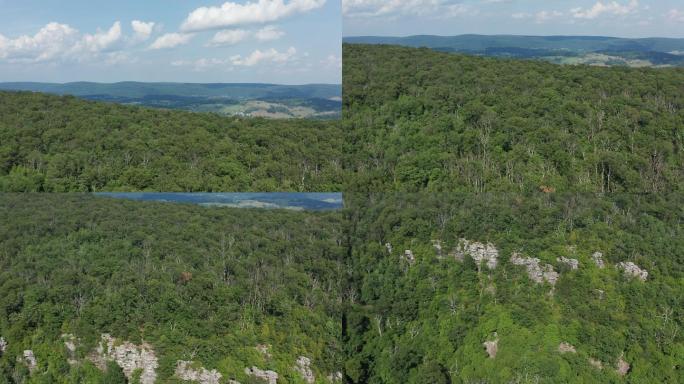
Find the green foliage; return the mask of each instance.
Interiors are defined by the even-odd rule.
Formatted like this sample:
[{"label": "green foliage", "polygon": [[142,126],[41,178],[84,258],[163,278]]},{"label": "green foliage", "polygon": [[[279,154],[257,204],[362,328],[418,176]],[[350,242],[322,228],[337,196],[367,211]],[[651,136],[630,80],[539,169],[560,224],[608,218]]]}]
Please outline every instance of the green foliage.
[{"label": "green foliage", "polygon": [[[160,384],[171,380],[178,360],[195,360],[208,369],[218,369],[224,377],[246,382],[245,367],[272,369],[292,383],[300,378],[293,368],[298,356],[310,357],[315,374],[321,379],[340,369],[339,321],[341,310],[339,302],[343,286],[344,237],[341,212],[307,212],[200,207],[192,205],[127,201],[74,194],[0,194],[0,313],[0,334],[9,343],[8,352],[0,357],[0,376],[35,378],[50,375],[52,382],[119,382],[117,369],[108,369],[104,381],[99,380],[98,369],[87,363],[87,356],[98,345],[102,332],[138,345],[144,341],[152,345],[159,359],[158,377]],[[65,332],[78,336],[77,365],[70,366],[62,337]],[[35,351],[39,374],[28,375],[25,364],[16,361],[26,348]],[[259,344],[270,345],[270,358],[255,350]]]},{"label": "green foliage", "polygon": [[[361,195],[345,194],[353,229],[350,286],[357,288],[352,305],[347,311],[343,342],[347,352],[346,373],[352,383],[511,383],[615,383],[620,379],[614,367],[621,355],[632,366],[624,381],[633,383],[680,382],[684,375],[679,352],[684,346],[684,312],[680,304],[684,294],[684,200],[681,194],[655,195],[529,194],[490,194],[406,193]],[[494,244],[499,252],[499,265],[493,270],[478,265],[469,257],[457,262],[452,252],[462,238]],[[513,251],[537,258],[561,273],[555,286],[532,282],[524,268],[508,262]],[[629,260],[649,271],[646,282],[624,276],[615,264]],[[489,358],[482,343],[497,339],[499,348],[495,358]],[[572,270],[556,259],[563,256],[579,260],[579,270]],[[599,270],[591,256],[596,251],[603,252],[607,267]],[[576,353],[559,353],[559,344],[568,343],[576,348]],[[413,264],[401,257],[408,248],[416,256]],[[589,358],[604,362],[602,371],[591,366]],[[441,257],[432,242],[439,239],[442,249]],[[390,243],[392,253],[383,245]]]},{"label": "green foliage", "polygon": [[448,191],[473,193],[488,192],[529,192],[541,190],[592,192],[656,192],[681,191],[684,178],[684,97],[679,86],[684,82],[684,69],[642,69],[560,66],[542,62],[506,60],[440,53],[427,49],[346,44],[343,49],[344,129],[348,137],[346,151],[350,154],[349,169],[354,175],[349,189],[359,191]]},{"label": "green foliage", "polygon": [[63,97],[32,93],[0,92],[0,191],[82,192],[87,191],[223,191],[339,191],[345,178],[342,169],[342,154],[343,138],[338,121],[280,120],[223,117],[213,114],[158,110],[84,101],[73,97]]}]

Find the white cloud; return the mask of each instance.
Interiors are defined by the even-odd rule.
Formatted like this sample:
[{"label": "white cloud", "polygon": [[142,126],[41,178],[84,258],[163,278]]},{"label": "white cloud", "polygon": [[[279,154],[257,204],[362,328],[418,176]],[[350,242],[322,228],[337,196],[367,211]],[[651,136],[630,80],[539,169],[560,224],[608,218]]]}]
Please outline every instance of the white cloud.
[{"label": "white cloud", "polygon": [[623,16],[635,12],[639,7],[639,0],[631,0],[623,5],[623,4],[616,1],[606,2],[598,1],[590,8],[585,8],[579,7],[571,10],[573,17],[583,19],[594,19],[604,14]]},{"label": "white cloud", "polygon": [[52,22],[44,26],[34,36],[23,35],[13,39],[0,35],[0,58],[15,62],[41,62],[55,60],[75,60],[79,61],[101,57],[102,53],[116,50],[116,44],[122,40],[121,24],[117,21],[106,31],[98,31],[93,34],[81,34],[75,29],[66,24]]},{"label": "white cloud", "polygon": [[183,23],[181,29],[186,32],[230,27],[238,25],[257,24],[272,22],[299,13],[304,13],[321,7],[325,4],[326,0],[291,0],[287,2],[284,0],[259,0],[256,2],[248,2],[243,4],[231,2],[226,2],[219,7],[204,7],[198,8],[191,12]]},{"label": "white cloud", "polygon": [[182,45],[187,44],[194,36],[193,34],[173,33],[168,33],[159,37],[150,45],[149,49],[162,49],[173,48]]},{"label": "white cloud", "polygon": [[217,32],[213,37],[209,44],[214,46],[227,45],[234,45],[247,38],[250,34],[247,30],[237,29],[235,30],[225,30]]},{"label": "white cloud", "polygon": [[325,59],[320,61],[321,65],[328,68],[336,68],[341,69],[342,67],[342,61],[341,57],[332,54],[328,56]]},{"label": "white cloud", "polygon": [[153,31],[155,24],[154,22],[145,22],[137,20],[133,20],[131,23],[131,26],[135,33],[135,38],[139,41],[144,41],[148,39],[151,35]]},{"label": "white cloud", "polygon": [[286,51],[280,52],[272,48],[266,51],[256,50],[246,57],[239,55],[231,57],[232,64],[236,66],[253,66],[265,61],[269,62],[282,63],[286,62],[294,58],[296,51],[295,47],[291,47]]},{"label": "white cloud", "polygon": [[405,16],[413,16],[417,15],[422,16],[430,15],[436,18],[449,18],[477,14],[478,10],[460,0],[342,0],[342,9],[345,17],[358,18],[390,17]]},{"label": "white cloud", "polygon": [[194,61],[185,61],[181,60],[172,62],[171,65],[178,67],[191,67],[195,71],[200,72],[215,68],[220,67],[226,70],[234,70],[229,59],[206,58],[202,58]]},{"label": "white cloud", "polygon": [[677,9],[672,9],[667,12],[666,16],[668,20],[676,22],[684,22],[684,11],[681,11]]},{"label": "white cloud", "polygon": [[255,36],[258,40],[263,41],[269,41],[276,40],[282,37],[286,33],[275,26],[266,26],[256,32]]},{"label": "white cloud", "polygon": [[438,7],[442,6],[444,2],[439,0],[342,0],[342,4],[343,14],[353,17],[374,17],[395,14],[423,14],[435,11]]},{"label": "white cloud", "polygon": [[88,34],[84,35],[80,43],[76,45],[75,49],[78,51],[82,50],[87,51],[92,53],[104,51],[110,48],[110,47],[121,39],[122,35],[120,22],[117,21],[109,30],[105,32],[99,31],[94,34]]},{"label": "white cloud", "polygon": [[512,18],[517,19],[522,19],[531,18],[533,15],[529,13],[521,12],[516,13],[512,14]]}]

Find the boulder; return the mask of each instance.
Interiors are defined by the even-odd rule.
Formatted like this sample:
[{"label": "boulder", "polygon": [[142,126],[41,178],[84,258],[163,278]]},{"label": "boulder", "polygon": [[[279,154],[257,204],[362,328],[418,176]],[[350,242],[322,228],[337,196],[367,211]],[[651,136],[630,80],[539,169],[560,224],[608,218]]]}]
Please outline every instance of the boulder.
[{"label": "boulder", "polygon": [[495,331],[494,336],[495,340],[485,341],[483,344],[487,353],[491,359],[495,358],[498,351],[498,341],[499,341],[497,333]]},{"label": "boulder", "polygon": [[6,352],[7,344],[6,340],[2,337],[0,337],[0,356],[1,356]]},{"label": "boulder", "polygon": [[386,248],[389,254],[392,254],[393,248],[391,244],[392,243],[387,242],[385,245]]},{"label": "boulder", "polygon": [[403,258],[411,264],[413,264],[415,261],[415,257],[412,251],[410,250],[405,250],[403,257]]},{"label": "boulder", "polygon": [[265,381],[269,384],[277,384],[278,375],[276,372],[268,370],[262,370],[254,366],[250,368],[245,368],[245,373],[250,376],[252,376]]},{"label": "boulder", "polygon": [[431,240],[432,244],[438,258],[441,258],[442,256],[443,249],[442,244],[440,240]]},{"label": "boulder", "polygon": [[558,351],[561,353],[576,353],[576,350],[574,346],[568,343],[564,342],[561,342],[558,347]]},{"label": "boulder", "polygon": [[78,341],[74,335],[70,334],[62,334],[61,336],[64,342],[65,348],[66,346],[68,356],[66,361],[71,365],[75,365],[78,363],[76,353],[77,345]]},{"label": "boulder", "polygon": [[216,370],[208,370],[203,367],[192,368],[197,364],[191,361],[185,361],[179,360],[175,370],[175,375],[182,380],[194,382],[202,384],[221,384],[222,375]]},{"label": "boulder", "polygon": [[644,269],[642,269],[638,266],[632,262],[620,262],[616,267],[623,270],[625,276],[637,278],[645,282],[648,276],[648,272]]},{"label": "boulder", "polygon": [[328,382],[333,383],[335,383],[342,382],[343,378],[343,376],[342,372],[338,372],[340,371],[329,374],[327,377]]},{"label": "boulder", "polygon": [[601,361],[597,360],[598,359],[589,358],[588,360],[591,365],[600,370],[604,369],[603,368],[603,365]]},{"label": "boulder", "polygon": [[32,350],[24,350],[23,353],[23,361],[26,365],[28,368],[30,373],[32,374],[37,368],[37,360]]},{"label": "boulder", "polygon": [[571,268],[571,270],[577,270],[579,267],[579,261],[576,259],[568,258],[564,257],[560,257],[556,260],[560,263],[561,263],[565,264]]},{"label": "boulder", "polygon": [[631,368],[630,364],[628,363],[624,360],[622,355],[621,355],[616,364],[616,372],[619,374],[617,375],[624,376],[628,374]]},{"label": "boulder", "polygon": [[554,271],[552,266],[547,264],[541,264],[539,258],[532,258],[522,257],[517,253],[513,253],[510,259],[511,263],[516,265],[525,266],[527,270],[529,278],[537,283],[542,283],[545,281],[554,286],[560,274]]},{"label": "boulder", "polygon": [[115,361],[122,369],[126,377],[131,381],[134,371],[140,369],[142,372],[140,378],[140,384],[154,384],[157,376],[156,371],[158,365],[158,361],[154,351],[149,344],[144,343],[139,346],[127,341],[121,342],[117,342],[110,334],[102,334],[100,344],[92,354],[88,358],[101,369],[106,369],[106,363],[109,359]]},{"label": "boulder", "polygon": [[308,384],[315,384],[315,377],[313,372],[311,368],[311,360],[307,357],[301,356],[296,360],[295,370],[299,372],[304,381]]},{"label": "boulder", "polygon": [[465,239],[460,239],[458,246],[449,254],[459,261],[463,261],[466,255],[470,256],[479,266],[481,262],[485,262],[488,269],[492,270],[497,267],[499,252],[493,244],[489,243],[486,244],[474,241],[470,241]]},{"label": "boulder", "polygon": [[603,255],[602,253],[597,251],[598,252],[593,253],[592,255],[592,259],[596,265],[599,269],[603,269],[605,266],[605,264],[603,260]]}]

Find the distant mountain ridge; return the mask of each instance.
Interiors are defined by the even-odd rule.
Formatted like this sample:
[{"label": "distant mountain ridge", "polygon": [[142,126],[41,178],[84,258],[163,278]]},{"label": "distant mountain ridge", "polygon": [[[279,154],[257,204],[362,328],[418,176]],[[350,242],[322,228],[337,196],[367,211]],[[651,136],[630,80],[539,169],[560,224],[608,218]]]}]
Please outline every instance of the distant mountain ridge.
[{"label": "distant mountain ridge", "polygon": [[451,36],[419,35],[400,37],[368,36],[345,37],[343,41],[347,43],[364,44],[385,44],[415,47],[424,47],[447,52],[455,52],[488,56],[544,59],[563,64],[589,64],[643,66],[684,66],[684,39],[670,38],[625,38],[594,36],[534,36],[512,35],[469,35]]},{"label": "distant mountain ridge", "polygon": [[0,83],[0,90],[37,92],[61,95],[70,95],[86,99],[158,108],[191,110],[197,112],[212,112],[227,115],[252,116],[279,118],[303,118],[334,119],[340,116],[341,108],[341,84],[280,85],[276,84],[246,83],[178,83],[164,82],[156,83],[132,82],[112,83],[79,82],[63,83],[17,82]]},{"label": "distant mountain ridge", "polygon": [[341,97],[341,85],[335,84],[280,85],[276,84],[248,83],[181,83],[163,82],[157,83],[135,82],[102,83],[90,82],[48,83],[32,82],[2,82],[0,86],[1,90],[16,90],[63,94],[79,96],[107,95],[116,97],[137,98],[153,95],[196,97],[224,97],[238,100],[289,96],[287,97],[325,98]]}]

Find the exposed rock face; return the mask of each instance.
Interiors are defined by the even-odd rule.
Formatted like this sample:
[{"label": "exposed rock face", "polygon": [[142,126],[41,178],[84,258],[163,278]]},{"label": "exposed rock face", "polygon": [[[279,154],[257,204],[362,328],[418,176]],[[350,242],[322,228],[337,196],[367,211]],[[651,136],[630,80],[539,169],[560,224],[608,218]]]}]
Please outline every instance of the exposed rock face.
[{"label": "exposed rock face", "polygon": [[638,266],[632,262],[622,262],[617,265],[617,268],[622,269],[624,272],[625,276],[630,277],[634,277],[638,278],[642,281],[646,281],[648,274],[647,270],[642,269]]},{"label": "exposed rock face", "polygon": [[385,244],[385,246],[389,254],[392,254],[393,248],[391,244],[391,242],[390,244],[389,242]]},{"label": "exposed rock face", "polygon": [[574,346],[568,343],[564,342],[561,342],[558,347],[558,351],[561,353],[576,353],[576,350]]},{"label": "exposed rock face", "polygon": [[7,346],[7,343],[3,337],[0,337],[0,356],[2,356],[6,350]]},{"label": "exposed rock face", "polygon": [[175,375],[182,380],[196,382],[202,384],[220,384],[222,376],[217,370],[208,370],[203,367],[200,367],[196,369],[192,367],[194,363],[190,361],[181,361],[177,361],[177,365],[175,371]]},{"label": "exposed rock face", "polygon": [[603,260],[603,254],[600,252],[594,252],[596,253],[592,254],[592,259],[597,266],[597,267],[601,269],[605,268],[605,264]]},{"label": "exposed rock face", "polygon": [[497,333],[495,331],[494,335],[495,339],[491,341],[485,341],[483,344],[489,356],[489,358],[493,359],[495,358],[498,351],[498,341],[499,341]]},{"label": "exposed rock face", "polygon": [[412,251],[410,250],[405,250],[403,258],[409,262],[409,263],[413,264],[415,261],[415,257]]},{"label": "exposed rock face", "polygon": [[62,334],[62,338],[64,341],[65,346],[67,350],[68,356],[67,362],[71,365],[76,365],[78,362],[76,358],[77,340],[74,335],[70,334]]},{"label": "exposed rock face", "polygon": [[151,346],[147,343],[137,346],[129,342],[115,343],[115,339],[110,334],[102,334],[100,343],[95,352],[88,357],[94,363],[101,369],[106,369],[106,360],[114,360],[122,369],[126,377],[130,380],[135,370],[141,369],[142,373],[140,379],[140,384],[153,384],[156,379],[156,370],[158,366],[157,358]]},{"label": "exposed rock face", "polygon": [[335,372],[327,376],[327,378],[328,382],[333,383],[342,382],[343,377],[342,372],[338,372]]},{"label": "exposed rock face", "polygon": [[539,258],[523,258],[517,253],[513,253],[510,260],[512,264],[525,266],[527,270],[529,278],[537,283],[542,283],[545,281],[554,286],[560,274],[554,271],[552,266],[547,264],[541,265]]},{"label": "exposed rock face", "polygon": [[556,260],[560,263],[561,263],[568,265],[572,270],[577,270],[579,267],[579,261],[576,259],[568,258],[564,257],[560,257]]},{"label": "exposed rock face", "polygon": [[270,352],[270,346],[265,344],[260,344],[255,347],[261,354],[270,359],[272,356]]},{"label": "exposed rock face", "polygon": [[591,365],[600,370],[603,369],[603,365],[601,361],[591,358],[588,359],[588,360]]},{"label": "exposed rock face", "polygon": [[23,361],[27,366],[29,370],[30,373],[33,373],[37,368],[37,359],[36,359],[33,351],[31,350],[24,350],[23,353]]},{"label": "exposed rock face", "polygon": [[478,242],[474,242],[464,239],[460,239],[459,244],[451,254],[458,261],[463,261],[465,255],[469,255],[478,265],[483,261],[485,261],[488,268],[491,270],[496,268],[498,261],[498,251],[493,244],[489,243],[485,244]]},{"label": "exposed rock face", "polygon": [[253,376],[260,379],[265,380],[269,384],[277,384],[278,375],[276,372],[268,370],[262,370],[254,366],[250,368],[245,368],[245,373],[250,376]]},{"label": "exposed rock face", "polygon": [[295,370],[299,372],[306,383],[311,384],[315,383],[315,377],[313,372],[311,368],[311,361],[308,357],[300,356],[296,362]]},{"label": "exposed rock face", "polygon": [[621,376],[625,376],[629,372],[631,368],[630,364],[626,362],[621,355],[616,364],[616,372]]},{"label": "exposed rock face", "polygon": [[432,244],[434,248],[438,258],[441,258],[442,256],[443,248],[440,240],[432,240]]}]

